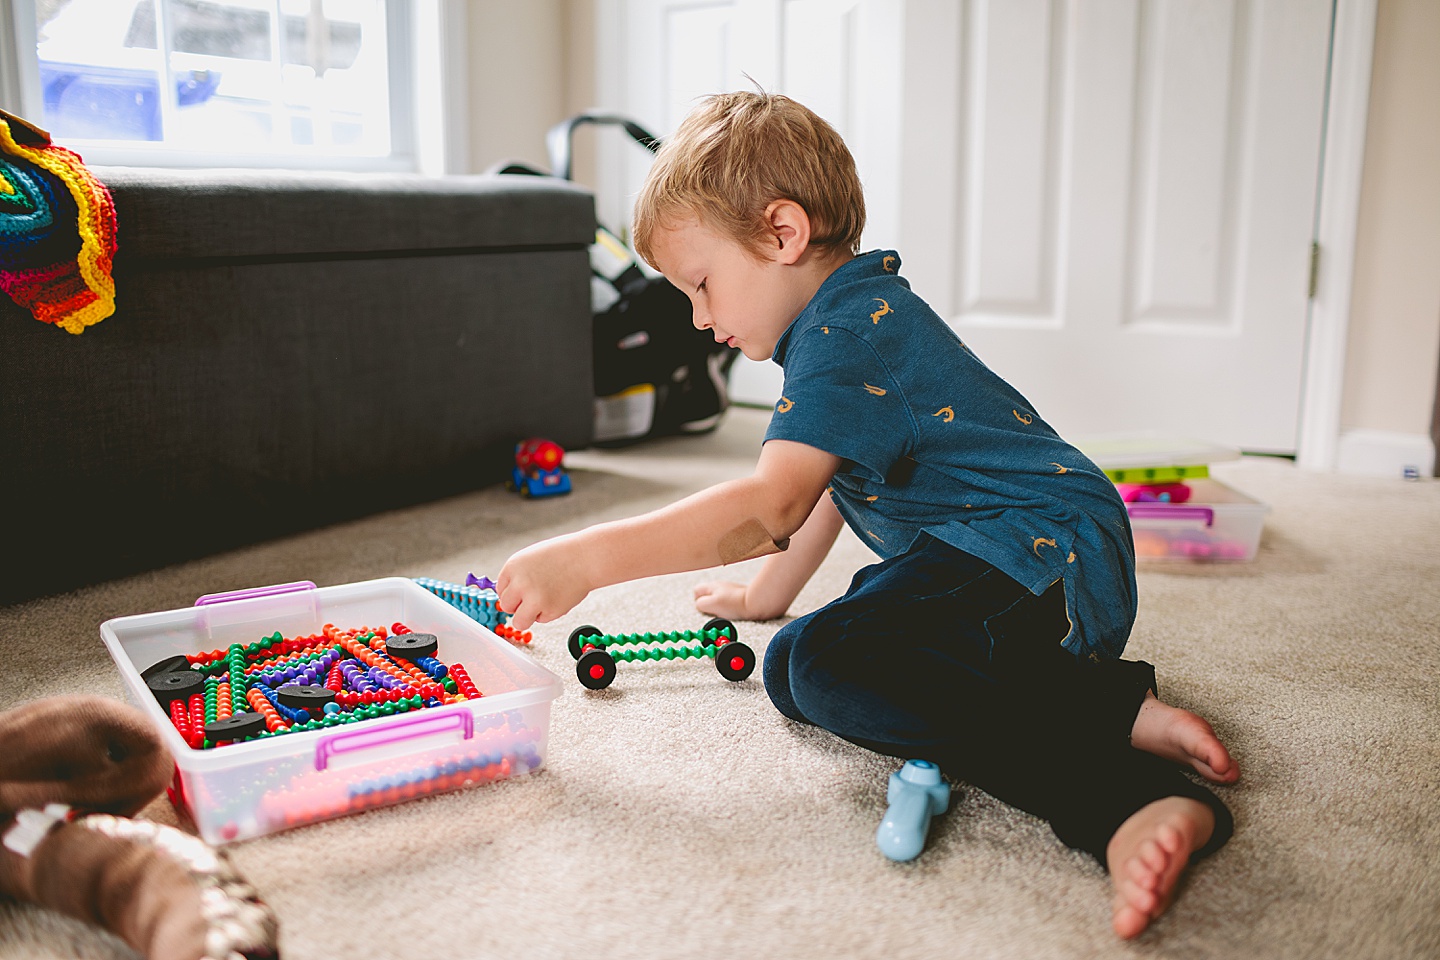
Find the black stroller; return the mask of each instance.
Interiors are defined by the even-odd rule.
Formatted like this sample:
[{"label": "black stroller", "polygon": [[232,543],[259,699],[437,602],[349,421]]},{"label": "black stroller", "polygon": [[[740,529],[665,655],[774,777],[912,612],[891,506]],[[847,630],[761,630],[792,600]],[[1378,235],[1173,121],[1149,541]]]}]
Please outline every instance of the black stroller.
[{"label": "black stroller", "polygon": [[[711,432],[729,405],[727,377],[739,351],[715,342],[708,332],[694,329],[689,298],[665,279],[648,272],[621,237],[600,225],[591,249],[593,330],[592,345],[596,400],[595,443],[600,446],[617,446],[657,436]],[[552,176],[572,180],[572,143],[575,130],[584,125],[616,126],[654,154],[661,141],[631,119],[608,113],[582,113],[553,126],[546,136]],[[534,167],[512,161],[490,169],[493,174],[547,175]]]}]

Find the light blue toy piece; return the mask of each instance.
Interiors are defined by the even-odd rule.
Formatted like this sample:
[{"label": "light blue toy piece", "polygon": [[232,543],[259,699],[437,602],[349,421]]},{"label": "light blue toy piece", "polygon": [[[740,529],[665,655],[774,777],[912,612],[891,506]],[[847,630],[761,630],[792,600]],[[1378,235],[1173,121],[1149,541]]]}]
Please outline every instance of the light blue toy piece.
[{"label": "light blue toy piece", "polygon": [[500,624],[508,622],[508,615],[499,609],[498,599],[493,583],[486,578],[476,578],[471,574],[464,585],[427,578],[413,578],[416,583],[493,631]]},{"label": "light blue toy piece", "polygon": [[903,862],[915,859],[924,848],[932,816],[943,813],[948,809],[951,789],[941,778],[940,770],[935,764],[924,760],[910,760],[898,771],[890,775],[887,794],[888,809],[877,831],[876,841],[881,851],[890,859]]}]

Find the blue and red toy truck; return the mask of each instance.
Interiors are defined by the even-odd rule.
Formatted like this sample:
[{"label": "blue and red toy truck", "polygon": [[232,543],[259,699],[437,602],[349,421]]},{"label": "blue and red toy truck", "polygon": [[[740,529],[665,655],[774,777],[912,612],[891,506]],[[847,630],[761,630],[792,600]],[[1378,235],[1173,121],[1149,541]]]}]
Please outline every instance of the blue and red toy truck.
[{"label": "blue and red toy truck", "polygon": [[515,450],[515,461],[511,478],[506,483],[507,488],[520,494],[521,498],[529,498],[565,494],[571,491],[571,481],[563,466],[564,450],[555,442],[542,438],[530,438],[517,444]]}]

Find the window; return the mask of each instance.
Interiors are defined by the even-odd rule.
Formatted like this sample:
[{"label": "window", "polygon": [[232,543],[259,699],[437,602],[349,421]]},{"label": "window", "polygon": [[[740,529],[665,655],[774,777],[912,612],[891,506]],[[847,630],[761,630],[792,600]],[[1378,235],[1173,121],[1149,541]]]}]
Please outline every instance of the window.
[{"label": "window", "polygon": [[20,111],[92,162],[234,165],[323,166],[355,169],[403,169],[416,167],[408,0],[12,0],[18,47],[32,31],[35,57],[18,56],[26,110]]}]

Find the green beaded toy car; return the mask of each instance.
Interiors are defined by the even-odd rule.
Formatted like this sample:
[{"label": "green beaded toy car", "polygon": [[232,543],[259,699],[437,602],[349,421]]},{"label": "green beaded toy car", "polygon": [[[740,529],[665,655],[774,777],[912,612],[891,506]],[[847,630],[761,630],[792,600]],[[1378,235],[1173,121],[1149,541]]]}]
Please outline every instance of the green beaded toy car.
[{"label": "green beaded toy car", "polygon": [[607,687],[615,678],[617,661],[671,660],[708,657],[713,659],[720,675],[733,682],[743,681],[752,673],[756,663],[754,650],[739,641],[736,629],[730,621],[714,617],[700,631],[688,631],[610,635],[591,625],[580,626],[570,633],[568,648],[576,663],[577,677],[586,688],[597,690]]}]

